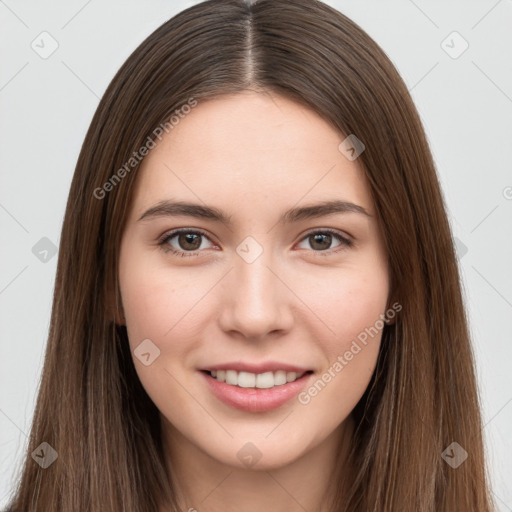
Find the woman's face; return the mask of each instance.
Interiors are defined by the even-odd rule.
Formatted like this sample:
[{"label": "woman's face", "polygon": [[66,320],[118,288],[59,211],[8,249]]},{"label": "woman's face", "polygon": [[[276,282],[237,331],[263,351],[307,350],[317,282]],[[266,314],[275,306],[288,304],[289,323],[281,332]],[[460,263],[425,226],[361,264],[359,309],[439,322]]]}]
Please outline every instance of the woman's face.
[{"label": "woman's face", "polygon": [[[237,467],[275,468],[293,462],[337,433],[366,389],[376,363],[389,290],[387,259],[367,181],[357,159],[338,148],[345,138],[311,110],[280,96],[247,92],[198,103],[148,154],[141,165],[134,197],[122,240],[119,271],[123,310],[134,362],[141,383],[161,413],[169,437],[222,463]],[[323,203],[337,201],[337,207],[321,208]]]}]

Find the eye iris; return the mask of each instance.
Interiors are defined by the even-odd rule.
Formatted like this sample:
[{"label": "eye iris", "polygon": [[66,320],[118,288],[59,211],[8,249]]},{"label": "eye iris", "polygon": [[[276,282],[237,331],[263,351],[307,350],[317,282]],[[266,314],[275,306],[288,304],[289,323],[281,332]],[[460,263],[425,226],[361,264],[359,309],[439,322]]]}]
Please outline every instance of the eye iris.
[{"label": "eye iris", "polygon": [[[311,243],[311,247],[315,249],[323,250],[328,249],[331,244],[332,240],[332,235],[328,234],[314,234],[309,237],[309,238],[314,241]],[[317,244],[319,241],[320,245],[318,248]],[[324,242],[323,246],[320,242]],[[325,244],[326,240],[328,244]]]},{"label": "eye iris", "polygon": [[179,235],[179,239],[178,237],[180,247],[186,250],[195,250],[199,248],[201,244],[200,235],[192,233],[184,233]]}]

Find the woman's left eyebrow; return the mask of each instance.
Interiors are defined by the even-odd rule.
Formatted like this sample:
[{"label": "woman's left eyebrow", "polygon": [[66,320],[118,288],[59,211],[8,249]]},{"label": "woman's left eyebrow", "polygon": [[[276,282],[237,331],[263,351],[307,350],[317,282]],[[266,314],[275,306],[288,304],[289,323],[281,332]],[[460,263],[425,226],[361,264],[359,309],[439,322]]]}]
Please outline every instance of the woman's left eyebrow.
[{"label": "woman's left eyebrow", "polygon": [[[166,200],[158,203],[147,210],[140,216],[139,221],[157,217],[174,216],[186,216],[217,221],[229,225],[231,222],[232,215],[227,214],[217,208],[194,203],[178,201],[177,202]],[[351,202],[336,199],[322,202],[301,207],[295,207],[284,212],[280,217],[279,222],[286,223],[290,223],[323,216],[342,213],[356,213],[371,217],[373,216],[363,207]]]}]

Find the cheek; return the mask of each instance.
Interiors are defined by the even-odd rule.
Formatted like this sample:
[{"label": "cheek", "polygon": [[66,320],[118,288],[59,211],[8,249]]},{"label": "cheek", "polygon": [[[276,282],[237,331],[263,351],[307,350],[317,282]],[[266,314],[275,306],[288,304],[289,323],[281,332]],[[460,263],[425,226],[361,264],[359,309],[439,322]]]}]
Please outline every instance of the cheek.
[{"label": "cheek", "polygon": [[316,312],[326,327],[322,344],[331,361],[350,348],[351,342],[356,339],[369,341],[375,338],[377,345],[379,337],[376,331],[381,331],[383,326],[382,319],[386,309],[388,294],[388,283],[387,274],[376,267],[363,269],[353,269],[330,279],[321,280],[322,286],[308,287],[315,292],[309,294],[311,309]]},{"label": "cheek", "polygon": [[324,355],[324,366],[318,370],[316,378],[309,387],[298,397],[301,404],[310,407],[328,424],[334,426],[349,414],[362,396],[370,381],[378,357],[388,296],[388,281],[386,272],[375,265],[364,270],[349,272],[332,280],[323,280],[324,287],[316,289],[315,293],[310,295],[312,302],[312,310],[317,311],[326,327],[315,341]]},{"label": "cheek", "polygon": [[[144,339],[151,339],[163,350],[180,351],[180,343],[165,343],[174,337],[178,328],[180,333],[180,338],[185,339],[189,337],[198,326],[194,320],[194,307],[200,300],[204,292],[204,285],[199,282],[195,283],[193,277],[179,272],[172,272],[161,268],[157,265],[143,264],[142,258],[127,258],[120,263],[120,286],[127,329],[132,349]],[[149,263],[151,258],[145,258]]]},{"label": "cheek", "polygon": [[152,276],[147,274],[142,275],[134,271],[122,281],[121,293],[123,300],[123,306],[130,342],[135,344],[137,340],[146,338],[153,339],[160,339],[168,329],[172,327],[172,318],[168,317],[167,313],[172,295],[176,292],[171,288],[166,289],[152,280]]},{"label": "cheek", "polygon": [[[195,281],[188,275],[186,279],[183,272],[171,272],[167,269],[163,269],[146,257],[147,264],[142,264],[143,257],[125,257],[120,264],[120,287],[129,342],[137,374],[145,390],[159,409],[175,420],[173,415],[175,410],[184,411],[191,407],[188,395],[181,392],[180,376],[188,363],[189,352],[194,350],[200,339],[199,333],[201,326],[197,320],[198,302],[205,293],[205,285]],[[145,361],[140,354],[149,353],[149,361]],[[168,400],[171,393],[173,397],[172,403]]]}]

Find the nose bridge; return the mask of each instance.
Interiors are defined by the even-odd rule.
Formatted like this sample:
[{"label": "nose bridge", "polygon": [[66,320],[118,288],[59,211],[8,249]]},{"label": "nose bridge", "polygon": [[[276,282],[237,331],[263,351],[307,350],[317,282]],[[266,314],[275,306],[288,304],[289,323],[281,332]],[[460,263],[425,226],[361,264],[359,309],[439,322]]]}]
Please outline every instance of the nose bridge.
[{"label": "nose bridge", "polygon": [[276,268],[273,252],[270,247],[264,246],[252,237],[247,237],[237,248],[237,252],[233,261],[234,268],[230,275],[230,282],[226,290],[228,297],[223,297],[221,317],[222,328],[228,331],[236,330],[248,337],[259,338],[272,331],[289,329],[292,324],[292,314],[289,305],[290,295],[283,283],[275,275],[280,273]]}]

